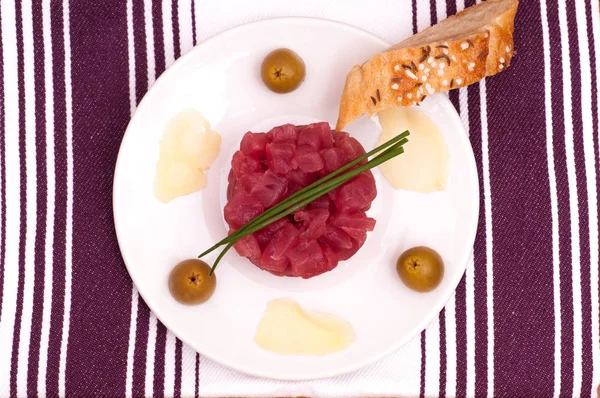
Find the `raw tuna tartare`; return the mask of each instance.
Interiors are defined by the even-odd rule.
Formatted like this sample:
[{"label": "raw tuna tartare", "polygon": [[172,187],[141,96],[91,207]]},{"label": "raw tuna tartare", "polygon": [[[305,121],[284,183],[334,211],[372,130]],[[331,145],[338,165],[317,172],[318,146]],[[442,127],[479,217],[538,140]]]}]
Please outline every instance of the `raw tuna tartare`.
[{"label": "raw tuna tartare", "polygon": [[[228,178],[227,203],[224,210],[224,216],[231,233],[288,196],[364,154],[365,150],[359,142],[344,132],[332,131],[328,123],[322,122],[304,126],[285,125],[274,128],[267,133],[246,133],[240,144],[240,149],[233,155],[231,171]],[[339,261],[346,260],[353,256],[365,242],[367,231],[372,231],[376,221],[365,214],[377,194],[375,182],[370,170],[358,175],[343,185],[319,198],[291,215],[271,224],[260,230],[239,240],[234,246],[237,252],[262,269],[277,275],[309,278],[334,269]]]}]

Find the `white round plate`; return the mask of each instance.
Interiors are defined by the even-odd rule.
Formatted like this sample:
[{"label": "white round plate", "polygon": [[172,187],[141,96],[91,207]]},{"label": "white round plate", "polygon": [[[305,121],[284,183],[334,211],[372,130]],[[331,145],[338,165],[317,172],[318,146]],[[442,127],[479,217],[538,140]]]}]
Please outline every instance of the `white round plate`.
[{"label": "white round plate", "polygon": [[[225,236],[227,231],[222,212],[231,157],[246,131],[262,131],[287,122],[299,124],[320,120],[335,124],[340,99],[346,75],[352,66],[387,48],[390,44],[369,33],[350,26],[325,20],[302,18],[284,18],[268,20],[237,27],[200,44],[172,66],[156,81],[137,108],[123,139],[116,167],[113,198],[115,224],[121,251],[129,272],[143,299],[166,327],[201,354],[231,368],[257,376],[289,380],[323,378],[355,370],[376,360],[402,345],[425,328],[447,302],[464,272],[472,250],[478,216],[478,182],[473,153],[466,133],[455,110],[445,95],[430,95],[419,108],[439,126],[450,150],[451,168],[446,191],[427,195],[393,190],[377,169],[374,173],[379,193],[368,214],[378,222],[359,253],[330,272],[308,280],[277,277],[262,271],[231,250],[217,269],[217,289],[210,301],[198,306],[181,306],[169,295],[167,279],[172,266],[184,259],[196,257],[200,252]],[[154,198],[153,181],[163,127],[172,116],[187,108],[199,110],[223,137],[221,151],[208,173],[208,185],[203,191],[179,198],[165,205]],[[352,324],[358,340],[346,350],[332,355],[307,357],[281,356],[262,350],[253,341],[255,330],[269,299],[291,297],[305,309],[328,312],[340,316]],[[400,253],[415,245],[427,245],[438,251],[445,260],[446,272],[441,285],[431,293],[422,294],[411,291],[400,282],[394,267]],[[283,95],[273,94],[260,82],[259,65],[267,53],[279,47],[290,47],[304,59],[307,68],[306,79],[297,91]],[[347,128],[368,150],[373,148],[380,134],[376,121],[363,117]],[[205,260],[212,262],[218,253],[214,253]]]}]

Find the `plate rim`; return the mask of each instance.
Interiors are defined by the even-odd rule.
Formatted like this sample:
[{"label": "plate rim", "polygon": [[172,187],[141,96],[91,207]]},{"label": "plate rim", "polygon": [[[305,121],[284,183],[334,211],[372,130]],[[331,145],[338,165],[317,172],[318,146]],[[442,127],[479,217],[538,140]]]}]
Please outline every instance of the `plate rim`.
[{"label": "plate rim", "polygon": [[[129,276],[138,293],[160,322],[181,341],[191,347],[194,345],[178,335],[148,303],[147,297],[139,288],[121,244],[121,234],[117,219],[116,200],[118,189],[117,185],[118,175],[120,169],[119,165],[122,161],[122,150],[130,134],[131,126],[139,116],[139,110],[148,99],[150,92],[177,70],[176,66],[184,63],[193,57],[195,53],[201,51],[202,47],[226,36],[251,27],[281,22],[305,22],[336,26],[366,36],[387,47],[392,47],[391,43],[376,34],[356,26],[342,22],[325,18],[304,16],[295,17],[276,17],[263,19],[240,24],[218,33],[197,44],[189,51],[176,60],[154,81],[135,108],[121,140],[113,174],[112,195],[113,221],[119,250]],[[191,348],[212,361],[229,369],[248,375],[272,380],[293,381],[315,380],[339,376],[359,370],[378,361],[396,351],[405,345],[419,333],[406,337],[376,354],[354,364],[340,367],[333,371],[323,372],[310,376],[279,375],[275,376],[248,368],[238,366],[230,361],[219,359]],[[443,300],[431,310],[432,315],[423,319],[415,328],[422,332],[447,304],[457,288],[469,265],[473,255],[471,250],[466,257],[457,263],[462,264],[463,271],[454,283],[454,287],[448,297]],[[463,129],[464,136],[461,141],[467,140],[467,146],[471,155],[468,160],[469,167],[473,173],[475,179],[479,182],[479,175],[472,146],[468,140],[468,135],[465,127],[456,109],[452,106],[453,111],[449,116],[457,122]],[[467,236],[471,249],[474,245],[480,216],[480,187],[478,182],[474,191],[475,196],[476,220],[468,231]],[[447,96],[443,101],[450,102]]]}]

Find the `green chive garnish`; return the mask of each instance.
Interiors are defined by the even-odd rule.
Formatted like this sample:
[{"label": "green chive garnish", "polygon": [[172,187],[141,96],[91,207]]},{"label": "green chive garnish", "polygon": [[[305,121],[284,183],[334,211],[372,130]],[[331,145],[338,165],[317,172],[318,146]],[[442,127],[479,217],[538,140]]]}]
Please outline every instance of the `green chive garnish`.
[{"label": "green chive garnish", "polygon": [[[296,211],[319,197],[340,186],[352,178],[385,162],[403,153],[403,145],[409,141],[406,137],[411,133],[407,130],[376,148],[295,193],[259,215],[240,228],[205,251],[198,256],[198,259],[210,253],[222,245],[227,244],[215,261],[211,269],[211,276],[218,264],[229,249],[239,240]],[[369,161],[345,173],[344,172],[371,156],[380,153]]]}]

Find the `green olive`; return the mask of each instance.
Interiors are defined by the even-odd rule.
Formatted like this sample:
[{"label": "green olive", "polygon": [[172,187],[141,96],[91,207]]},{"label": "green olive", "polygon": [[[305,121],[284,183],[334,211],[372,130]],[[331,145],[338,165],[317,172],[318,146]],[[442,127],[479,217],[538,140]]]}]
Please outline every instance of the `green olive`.
[{"label": "green olive", "polygon": [[198,259],[189,259],[181,262],[174,267],[169,276],[169,289],[173,297],[179,302],[183,304],[201,304],[208,300],[214,292],[216,287],[216,274],[210,275],[210,271],[211,267],[203,261]]},{"label": "green olive", "polygon": [[271,90],[277,93],[288,93],[298,88],[305,78],[305,66],[304,62],[300,56],[292,50],[286,48],[282,48],[273,51],[266,56],[263,61],[261,67],[261,78],[265,85]]},{"label": "green olive", "polygon": [[441,256],[434,250],[428,247],[422,246],[418,246],[407,250],[401,254],[397,261],[396,268],[399,276],[406,286],[413,290],[420,292],[428,292],[436,288],[440,283],[444,275],[444,263]]}]

